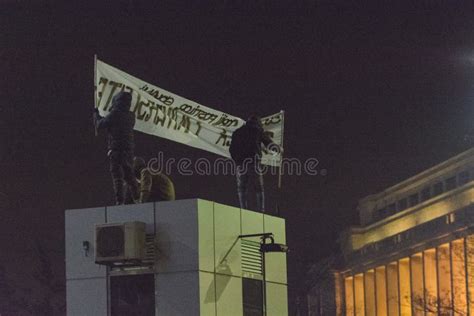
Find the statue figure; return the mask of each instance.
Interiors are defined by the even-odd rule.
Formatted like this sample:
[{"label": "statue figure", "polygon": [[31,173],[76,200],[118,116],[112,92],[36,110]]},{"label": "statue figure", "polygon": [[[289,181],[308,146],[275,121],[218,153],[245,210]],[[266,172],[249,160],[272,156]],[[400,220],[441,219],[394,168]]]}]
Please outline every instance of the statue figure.
[{"label": "statue figure", "polygon": [[139,197],[137,203],[142,203],[160,201],[171,201],[175,200],[175,189],[173,183],[168,176],[160,172],[156,173],[149,170],[146,166],[144,159],[140,157],[134,157],[133,163],[134,171],[139,183]]}]

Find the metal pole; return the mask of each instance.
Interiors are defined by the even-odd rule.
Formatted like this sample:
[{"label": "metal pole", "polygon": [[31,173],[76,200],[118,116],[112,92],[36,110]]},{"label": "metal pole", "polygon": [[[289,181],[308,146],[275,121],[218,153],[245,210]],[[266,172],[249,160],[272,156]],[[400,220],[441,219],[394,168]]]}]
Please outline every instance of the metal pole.
[{"label": "metal pole", "polygon": [[[283,152],[281,152],[280,155],[280,160],[281,158],[279,169],[278,185],[278,189],[281,190],[282,182],[282,168]],[[282,125],[281,144],[281,149],[285,148],[284,147],[284,116],[285,112],[282,110],[279,112],[281,113],[282,121]]]},{"label": "metal pole", "polygon": [[[97,54],[94,54],[94,106],[96,110],[98,108],[97,99],[97,88],[98,90],[97,83]],[[95,136],[98,136],[97,125],[95,121],[94,123],[94,128]]]},{"label": "metal pole", "polygon": [[[276,215],[279,216],[280,214],[280,206],[279,204],[281,192],[282,182],[282,168],[283,156],[283,152],[280,152],[280,162],[278,178],[278,193],[279,195],[277,199],[276,210]],[[281,114],[282,120],[282,124],[281,143],[281,149],[283,149],[284,143],[284,111],[282,110],[280,112]]]},{"label": "metal pole", "polygon": [[[266,278],[265,259],[265,252],[262,252],[262,266],[263,282],[262,286],[263,304],[263,315],[266,316],[267,316],[266,296]],[[264,242],[265,244],[265,241]]]}]

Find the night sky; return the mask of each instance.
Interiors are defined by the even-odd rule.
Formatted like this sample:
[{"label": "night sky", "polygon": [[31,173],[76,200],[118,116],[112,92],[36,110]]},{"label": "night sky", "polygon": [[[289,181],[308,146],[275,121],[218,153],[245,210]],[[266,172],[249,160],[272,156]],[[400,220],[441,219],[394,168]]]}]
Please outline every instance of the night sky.
[{"label": "night sky", "polygon": [[[397,1],[392,5],[363,1],[358,6],[341,1],[170,1],[112,1],[102,4],[72,3],[68,1],[3,1],[0,7],[0,312],[18,304],[17,297],[24,296],[31,302],[41,302],[44,298],[64,303],[64,210],[113,204],[113,197],[104,136],[95,137],[91,123],[93,104],[93,56],[144,80],[204,105],[243,118],[254,112],[264,116],[285,109],[285,156],[303,159],[314,157],[327,172],[326,176],[284,176],[282,192],[276,190],[277,177],[266,176],[266,201],[271,214],[280,203],[281,213],[287,220],[290,304],[304,289],[304,273],[310,264],[326,256],[335,249],[338,232],[357,221],[357,200],[392,185],[469,148],[474,143],[464,136],[474,133],[474,12],[470,1]],[[182,176],[171,173],[179,199],[198,197],[232,205],[238,205],[234,178],[230,176]],[[163,150],[165,157],[216,158],[214,154],[136,132],[136,153],[150,159]],[[37,281],[44,273],[50,273],[59,284]]]}]

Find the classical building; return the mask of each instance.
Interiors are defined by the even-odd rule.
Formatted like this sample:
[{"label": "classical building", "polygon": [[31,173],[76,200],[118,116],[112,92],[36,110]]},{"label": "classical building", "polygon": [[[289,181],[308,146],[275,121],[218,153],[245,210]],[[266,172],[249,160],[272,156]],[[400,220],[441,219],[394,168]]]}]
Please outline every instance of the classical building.
[{"label": "classical building", "polygon": [[[65,226],[67,315],[89,316],[102,315],[161,315],[165,316],[180,315],[288,315],[286,254],[281,248],[286,243],[285,222],[282,218],[198,199],[173,201],[67,210],[65,216]],[[265,237],[263,246],[261,236]]]},{"label": "classical building", "polygon": [[366,197],[359,201],[360,226],[350,228],[340,235],[340,252],[322,264],[315,265],[311,272],[313,279],[308,295],[309,315],[404,315],[474,315],[474,149],[471,149],[379,193]]}]

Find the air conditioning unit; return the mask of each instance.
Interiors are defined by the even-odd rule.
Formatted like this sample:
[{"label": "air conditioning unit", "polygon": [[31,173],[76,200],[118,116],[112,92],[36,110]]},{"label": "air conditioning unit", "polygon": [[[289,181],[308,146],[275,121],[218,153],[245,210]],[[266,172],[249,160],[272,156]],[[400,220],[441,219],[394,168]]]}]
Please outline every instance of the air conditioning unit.
[{"label": "air conditioning unit", "polygon": [[146,245],[146,236],[145,223],[136,221],[132,222],[101,224],[95,225],[95,261],[97,264],[110,265],[140,265],[145,257]]}]

